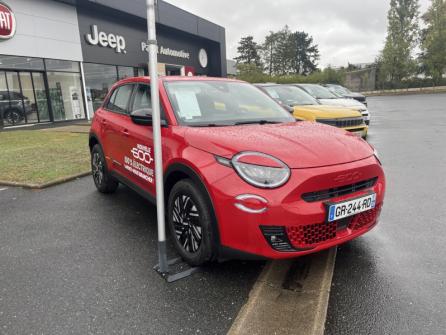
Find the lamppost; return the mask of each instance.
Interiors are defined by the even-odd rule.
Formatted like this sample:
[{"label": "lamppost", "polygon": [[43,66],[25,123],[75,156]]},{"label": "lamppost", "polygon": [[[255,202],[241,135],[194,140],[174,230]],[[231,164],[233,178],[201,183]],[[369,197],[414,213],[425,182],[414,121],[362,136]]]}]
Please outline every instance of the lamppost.
[{"label": "lamppost", "polygon": [[166,244],[165,214],[163,170],[161,130],[159,91],[159,85],[157,67],[157,63],[158,49],[156,35],[155,12],[156,0],[146,0],[147,12],[147,18],[148,40],[147,45],[149,57],[149,72],[151,87],[153,137],[154,147],[155,176],[156,192],[157,221],[158,227],[158,253],[159,259],[158,270],[162,275],[167,275],[168,271]]}]

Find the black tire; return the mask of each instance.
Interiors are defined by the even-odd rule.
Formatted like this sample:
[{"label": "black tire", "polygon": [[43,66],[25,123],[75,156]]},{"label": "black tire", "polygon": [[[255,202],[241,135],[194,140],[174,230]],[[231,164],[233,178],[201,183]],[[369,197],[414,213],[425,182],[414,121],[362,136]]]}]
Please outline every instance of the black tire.
[{"label": "black tire", "polygon": [[214,239],[212,210],[205,194],[189,179],[183,179],[176,183],[172,189],[169,195],[167,210],[167,220],[175,248],[184,260],[192,266],[200,266],[213,260],[215,255],[214,251],[216,247],[213,243]]},{"label": "black tire", "polygon": [[91,166],[93,179],[96,186],[99,192],[108,194],[115,192],[119,185],[119,183],[116,179],[111,176],[107,168],[104,154],[100,145],[96,144],[93,148],[91,152]]},{"label": "black tire", "polygon": [[20,123],[24,120],[24,116],[22,112],[18,109],[12,108],[14,109],[9,109],[4,112],[3,118],[5,122],[6,123],[13,126]]}]

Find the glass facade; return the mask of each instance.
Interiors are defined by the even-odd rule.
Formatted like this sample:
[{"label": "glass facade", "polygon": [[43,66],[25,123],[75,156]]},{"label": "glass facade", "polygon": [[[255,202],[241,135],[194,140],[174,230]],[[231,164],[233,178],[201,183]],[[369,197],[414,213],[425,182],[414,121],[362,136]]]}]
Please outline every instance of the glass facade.
[{"label": "glass facade", "polygon": [[141,69],[130,67],[109,65],[88,63],[83,63],[87,100],[87,106],[90,117],[92,116],[97,109],[101,106],[110,88],[116,81],[130,77],[136,76],[141,73]]},{"label": "glass facade", "polygon": [[81,78],[79,73],[57,72],[47,72],[48,80],[48,86],[51,105],[54,121],[60,121],[80,119],[84,119],[85,115],[81,82]]},{"label": "glass facade", "polygon": [[25,57],[0,55],[0,126],[14,126],[29,123],[83,119],[86,117],[84,103],[79,62]]},{"label": "glass facade", "polygon": [[87,118],[87,110],[91,117],[95,110],[101,106],[111,86],[119,80],[145,74],[144,68],[87,63],[83,64],[86,99],[84,104],[84,89],[82,83],[80,62],[52,59],[0,55],[0,127],[14,126],[31,123],[74,120]]}]

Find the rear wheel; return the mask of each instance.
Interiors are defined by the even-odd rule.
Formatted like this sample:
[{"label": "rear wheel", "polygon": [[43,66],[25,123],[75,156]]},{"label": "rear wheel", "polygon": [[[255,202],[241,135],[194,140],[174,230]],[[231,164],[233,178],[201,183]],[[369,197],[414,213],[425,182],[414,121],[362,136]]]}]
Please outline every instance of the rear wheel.
[{"label": "rear wheel", "polygon": [[23,121],[24,118],[23,115],[19,109],[10,109],[4,112],[4,119],[8,125],[14,125],[18,124]]},{"label": "rear wheel", "polygon": [[116,179],[112,177],[108,171],[106,164],[105,157],[103,153],[102,149],[99,144],[95,144],[93,148],[91,154],[91,166],[93,179],[97,189],[102,193],[114,193],[119,185],[119,183]]},{"label": "rear wheel", "polygon": [[211,210],[205,196],[199,188],[189,179],[184,179],[175,184],[169,196],[167,217],[169,226],[175,247],[183,259],[192,266],[199,266],[212,260],[214,256],[212,241],[213,241],[212,220]]}]

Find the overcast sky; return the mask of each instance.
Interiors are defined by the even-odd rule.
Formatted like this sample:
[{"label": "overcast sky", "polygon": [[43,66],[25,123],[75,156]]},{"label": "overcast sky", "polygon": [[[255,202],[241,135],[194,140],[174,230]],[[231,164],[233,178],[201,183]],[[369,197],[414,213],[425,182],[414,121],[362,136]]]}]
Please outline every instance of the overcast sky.
[{"label": "overcast sky", "polygon": [[[287,23],[292,31],[303,30],[312,35],[319,49],[321,55],[320,64],[323,68],[329,64],[334,66],[347,65],[347,62],[354,63],[363,63],[372,62],[383,46],[387,26],[386,17],[389,6],[390,0],[250,0],[166,0],[170,3],[225,27],[227,44],[227,57],[232,58],[236,56],[237,44],[241,37],[252,34],[260,44],[270,30],[279,30]],[[430,3],[429,0],[420,0],[421,10],[423,13]]]}]

